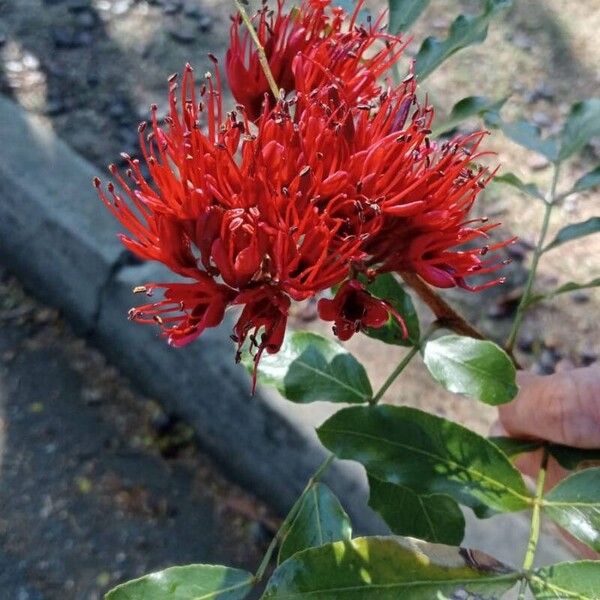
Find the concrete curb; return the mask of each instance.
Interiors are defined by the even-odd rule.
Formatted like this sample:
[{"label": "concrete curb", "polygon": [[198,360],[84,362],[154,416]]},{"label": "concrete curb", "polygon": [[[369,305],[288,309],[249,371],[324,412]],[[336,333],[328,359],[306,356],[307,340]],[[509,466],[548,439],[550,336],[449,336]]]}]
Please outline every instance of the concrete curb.
[{"label": "concrete curb", "polygon": [[[127,321],[127,310],[137,302],[131,291],[136,284],[164,279],[164,271],[157,264],[127,264],[127,256],[116,236],[117,225],[95,196],[91,181],[98,171],[57,137],[43,120],[27,113],[7,99],[0,97],[0,129],[4,143],[0,165],[0,259],[17,273],[27,287],[46,302],[62,309],[77,331],[88,335],[143,391],[159,399],[167,409],[183,417],[196,431],[200,442],[232,478],[243,484],[282,513],[288,510],[324,456],[306,418],[291,421],[283,400],[265,393],[251,397],[249,379],[242,367],[234,365],[232,345],[228,337],[231,325],[207,331],[202,338],[184,350],[172,349],[157,338],[157,330]],[[327,478],[351,513],[360,531],[381,531],[378,518],[365,513],[365,485],[338,463]]]}]

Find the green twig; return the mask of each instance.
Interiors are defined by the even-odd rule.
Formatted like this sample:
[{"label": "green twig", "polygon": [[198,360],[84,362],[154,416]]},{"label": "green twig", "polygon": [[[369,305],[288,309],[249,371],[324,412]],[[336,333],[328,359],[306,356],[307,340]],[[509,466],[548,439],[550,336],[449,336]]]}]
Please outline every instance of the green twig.
[{"label": "green twig", "polygon": [[239,0],[234,0],[236,7],[239,12],[243,22],[248,30],[250,35],[257,50],[258,58],[270,88],[275,99],[279,98],[280,91],[275,80],[269,65],[267,57],[264,48],[259,40],[258,35],[246,10]]},{"label": "green twig", "polygon": [[287,532],[290,525],[296,516],[298,511],[302,505],[305,497],[312,487],[322,476],[335,458],[333,454],[326,459],[310,478],[305,488],[302,493],[296,501],[271,541],[260,564],[254,577],[255,584],[261,581],[270,563],[274,551],[283,537]]},{"label": "green twig", "polygon": [[518,600],[525,600],[528,578],[531,573],[539,540],[541,520],[541,507],[543,500],[549,454],[547,447],[544,447],[541,464],[537,479],[535,496],[533,500],[533,508],[530,534],[526,552],[523,563],[523,569],[525,577],[521,581],[519,591]]},{"label": "green twig", "polygon": [[388,389],[400,374],[408,365],[434,331],[441,325],[437,322],[434,322],[429,328],[416,345],[412,347],[408,353],[404,355],[402,359],[398,365],[386,380],[379,390],[369,401],[372,406],[378,403]]},{"label": "green twig", "polygon": [[544,251],[544,243],[547,235],[550,218],[556,199],[556,190],[559,173],[559,164],[555,164],[552,183],[548,197],[546,201],[544,217],[537,245],[534,251],[530,271],[523,294],[521,298],[511,330],[505,346],[507,352],[512,353],[518,334],[521,325],[531,298],[539,261]]}]

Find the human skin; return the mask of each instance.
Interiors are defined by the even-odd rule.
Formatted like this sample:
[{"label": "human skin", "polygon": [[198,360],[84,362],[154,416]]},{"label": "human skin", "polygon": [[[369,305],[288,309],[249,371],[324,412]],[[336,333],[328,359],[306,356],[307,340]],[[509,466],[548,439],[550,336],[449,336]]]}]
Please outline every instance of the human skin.
[{"label": "human skin", "polygon": [[[509,435],[513,437],[541,439],[560,444],[587,449],[600,448],[600,366],[593,366],[562,371],[549,376],[541,376],[525,372],[518,372],[519,393],[514,401],[499,408],[499,422],[493,429],[494,435]],[[536,477],[540,467],[542,450],[520,456],[516,463],[519,469],[529,476]],[[546,480],[546,489],[551,488],[570,473],[551,458],[549,462]],[[568,537],[585,556],[595,558],[599,556],[595,553]]]}]

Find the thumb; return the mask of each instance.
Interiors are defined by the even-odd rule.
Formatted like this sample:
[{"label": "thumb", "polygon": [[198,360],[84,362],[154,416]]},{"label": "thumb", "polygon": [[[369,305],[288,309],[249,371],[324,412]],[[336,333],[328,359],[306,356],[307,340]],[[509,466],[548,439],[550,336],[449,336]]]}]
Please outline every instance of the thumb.
[{"label": "thumb", "polygon": [[600,366],[593,366],[542,376],[521,372],[518,375],[520,390],[514,402],[499,407],[499,416],[501,424],[510,435],[517,437],[530,437],[547,440],[556,443],[583,448],[600,448]]}]

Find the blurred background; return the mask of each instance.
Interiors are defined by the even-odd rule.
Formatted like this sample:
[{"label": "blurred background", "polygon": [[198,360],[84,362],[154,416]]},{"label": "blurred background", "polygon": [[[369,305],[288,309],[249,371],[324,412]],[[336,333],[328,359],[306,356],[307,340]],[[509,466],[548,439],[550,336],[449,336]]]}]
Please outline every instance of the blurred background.
[{"label": "blurred background", "polygon": [[[154,398],[133,374],[116,369],[118,349],[98,351],[95,332],[74,319],[55,293],[46,293],[43,273],[32,279],[5,234],[0,255],[0,598],[23,600],[94,599],[118,582],[173,563],[220,562],[254,569],[278,522],[282,502],[259,485],[260,477],[242,477],[224,452],[217,452],[219,431],[207,434],[158,393]],[[0,129],[0,177],[0,220],[18,213],[21,184],[54,191],[36,200],[60,211],[62,203],[102,212],[90,184],[72,186],[70,179],[82,175],[67,168],[59,173],[52,165],[68,165],[72,150],[91,164],[90,172],[105,173],[107,163],[119,161],[121,152],[137,155],[137,126],[153,101],[165,115],[168,76],[190,62],[200,74],[210,68],[207,51],[222,57],[227,41],[231,4],[214,0],[0,0],[0,95],[13,104],[0,104],[6,125],[22,119],[29,129],[64,140],[46,158],[59,184],[53,188],[39,168],[38,148],[19,148],[17,166],[5,171],[18,154],[14,142],[19,130]],[[442,118],[458,100],[468,95],[509,96],[504,115],[508,118],[526,117],[547,133],[556,132],[573,101],[600,95],[600,0],[515,0],[513,8],[492,23],[486,43],[468,48],[445,63],[426,82],[425,88]],[[537,306],[527,318],[517,350],[521,364],[541,374],[598,360],[600,293],[587,289]],[[541,204],[509,188],[487,191],[477,211],[503,223],[502,237],[519,236],[510,253],[507,284],[480,294],[451,293],[447,296],[496,340],[506,335],[522,289],[541,218]],[[384,400],[426,408],[487,434],[496,411],[443,392],[415,360],[400,381],[388,391]],[[539,271],[538,289],[551,289],[567,281],[587,281],[599,275],[600,235],[593,235],[546,256]],[[549,162],[520,148],[495,131],[488,142],[502,168],[544,188],[550,184]],[[480,1],[434,0],[413,29],[413,54],[427,35],[443,36],[457,13],[478,13]],[[382,352],[378,342],[356,335],[347,346],[367,367],[376,389],[399,359],[398,349]],[[554,212],[550,235],[569,222],[582,221],[598,213],[598,192],[572,196]],[[561,172],[562,190],[600,162],[600,140],[596,139]],[[298,308],[289,325],[327,332],[327,324],[316,322],[314,305]],[[29,231],[21,222],[21,240],[40,238],[35,220]],[[293,417],[306,421],[328,413],[325,406]],[[86,287],[87,281],[72,281],[75,297]],[[61,263],[54,263],[47,277],[60,278]],[[122,310],[124,344],[131,329]],[[197,389],[199,403],[215,402]],[[215,360],[232,361],[232,354],[215,354]],[[120,254],[118,266],[135,264]],[[49,225],[42,223],[44,234],[53,240]],[[252,409],[248,385],[244,402]],[[61,199],[61,184],[70,195]],[[269,435],[269,420],[260,426]],[[383,5],[372,1],[373,12]],[[272,442],[285,446],[286,438]],[[56,234],[56,247],[64,241]]]}]

